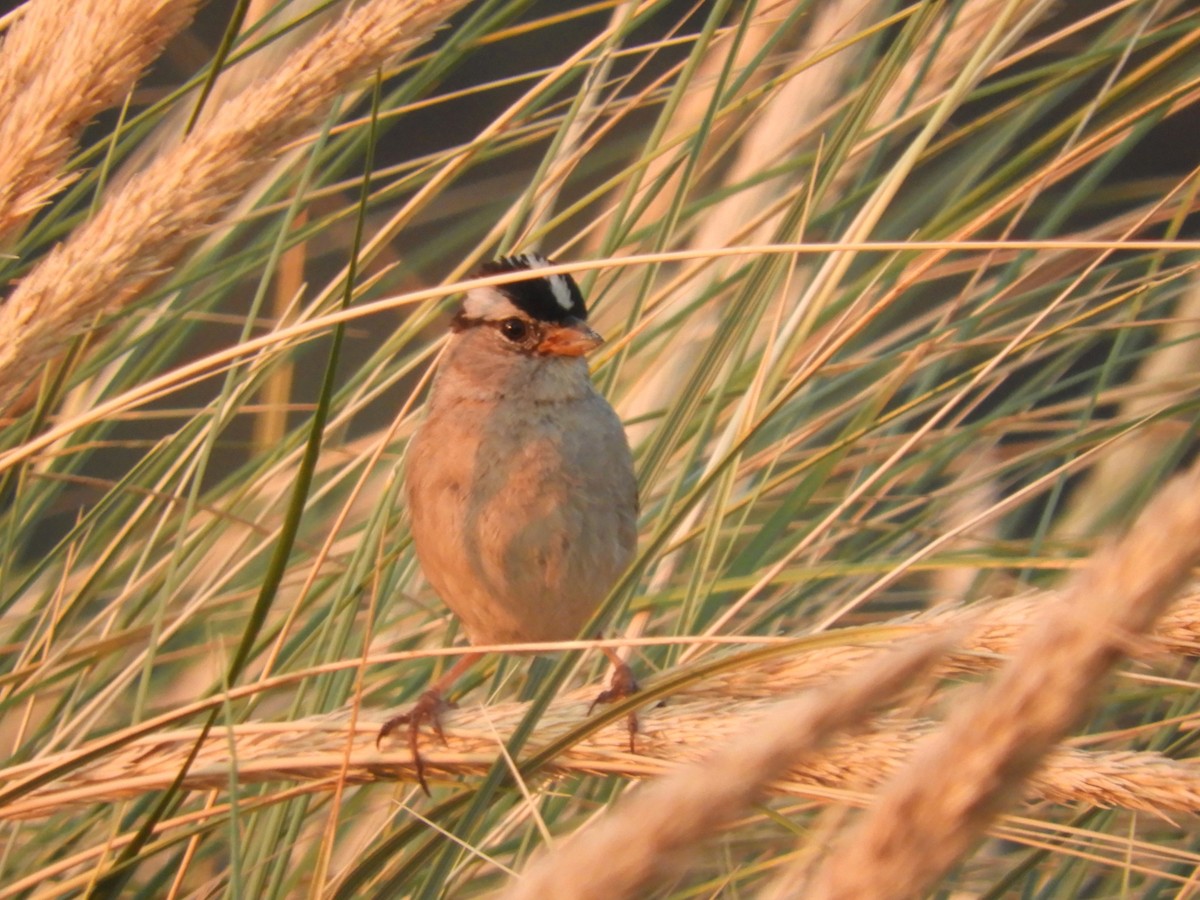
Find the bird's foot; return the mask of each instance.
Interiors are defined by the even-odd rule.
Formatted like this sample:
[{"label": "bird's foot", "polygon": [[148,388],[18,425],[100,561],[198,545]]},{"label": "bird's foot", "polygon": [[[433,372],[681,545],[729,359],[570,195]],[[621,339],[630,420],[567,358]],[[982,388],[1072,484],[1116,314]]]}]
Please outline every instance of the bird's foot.
[{"label": "bird's foot", "polygon": [[419,740],[422,723],[428,723],[443,745],[447,743],[441,721],[441,713],[448,708],[453,708],[454,704],[448,702],[438,690],[431,689],[424,692],[408,712],[390,718],[381,727],[376,740],[376,746],[379,747],[383,739],[400,726],[407,726],[409,747],[412,755],[416,775],[419,785],[427,796],[432,796],[425,777],[425,765],[419,751]]},{"label": "bird's foot", "polygon": [[[640,688],[631,668],[627,663],[621,662],[615,666],[607,689],[603,691],[593,700],[588,710],[589,716],[597,704],[611,703],[631,696],[638,692]],[[640,728],[636,711],[631,711],[627,717],[627,725],[629,737],[629,748],[631,753],[636,753],[635,738]]]}]

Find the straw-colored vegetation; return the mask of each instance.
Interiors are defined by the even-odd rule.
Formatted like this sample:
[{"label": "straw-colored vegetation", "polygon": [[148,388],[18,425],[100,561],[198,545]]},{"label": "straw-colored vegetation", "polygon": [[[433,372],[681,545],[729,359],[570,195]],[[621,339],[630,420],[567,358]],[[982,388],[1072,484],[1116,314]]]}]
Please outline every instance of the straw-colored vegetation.
[{"label": "straw-colored vegetation", "polygon": [[0,164],[0,239],[12,235],[74,178],[66,163],[86,122],[100,111],[120,103],[142,71],[161,51],[164,44],[189,22],[197,4],[194,0],[168,0],[159,3],[140,0],[68,0],[29,4],[6,32],[0,63],[0,107],[5,113],[0,123],[0,146],[5,148]]},{"label": "straw-colored vegetation", "polygon": [[[0,307],[0,897],[35,896],[539,896],[1187,896],[1200,874],[1194,659],[1200,652],[1200,478],[1195,461],[1200,413],[1197,164],[1190,139],[1200,120],[1200,12],[1178,0],[885,2],[869,0],[577,4],[447,0],[31,2],[0,22],[0,225],[6,293]],[[626,419],[637,459],[642,511],[640,555],[594,622],[635,663],[643,693],[587,715],[604,667],[585,639],[536,658],[493,652],[424,751],[433,797],[421,794],[404,741],[374,745],[379,724],[453,660],[460,636],[418,572],[397,487],[448,301],[483,258],[537,247],[572,268],[609,343],[595,358],[596,379]],[[624,718],[636,708],[641,727],[631,750]]]}]

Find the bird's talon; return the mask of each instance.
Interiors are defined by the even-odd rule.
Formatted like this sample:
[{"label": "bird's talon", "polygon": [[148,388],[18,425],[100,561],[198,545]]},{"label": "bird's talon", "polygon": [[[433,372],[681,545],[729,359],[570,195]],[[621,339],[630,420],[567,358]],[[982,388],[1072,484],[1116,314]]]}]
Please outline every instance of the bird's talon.
[{"label": "bird's talon", "polygon": [[377,749],[385,737],[401,725],[407,725],[409,746],[412,756],[417,780],[425,795],[432,796],[425,776],[425,765],[419,751],[420,728],[423,722],[428,723],[443,745],[447,744],[440,716],[441,710],[454,705],[448,703],[437,690],[425,691],[409,711],[387,720],[380,729],[376,741]]},{"label": "bird's talon", "polygon": [[[628,664],[622,663],[615,667],[608,688],[601,692],[592,702],[588,709],[589,716],[596,705],[614,702],[633,695],[641,689]],[[627,725],[629,736],[629,747],[631,753],[636,753],[635,737],[639,729],[639,721],[635,711],[630,711],[627,717]]]}]

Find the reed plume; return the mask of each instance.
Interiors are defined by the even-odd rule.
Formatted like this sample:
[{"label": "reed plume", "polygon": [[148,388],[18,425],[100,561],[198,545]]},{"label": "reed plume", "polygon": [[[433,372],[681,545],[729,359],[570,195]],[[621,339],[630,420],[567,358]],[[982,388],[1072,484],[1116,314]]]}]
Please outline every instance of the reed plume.
[{"label": "reed plume", "polygon": [[53,196],[78,175],[63,170],[84,126],[99,112],[121,101],[145,66],[158,56],[166,42],[192,20],[198,0],[35,0],[22,7],[22,14],[9,30],[0,49],[0,154],[0,242],[12,236]]},{"label": "reed plume", "polygon": [[87,327],[97,313],[110,313],[133,302],[148,285],[165,274],[193,240],[205,232],[290,142],[306,134],[326,115],[335,96],[401,52],[422,43],[464,0],[376,0],[354,9],[290,55],[273,74],[227,102],[180,144],[147,166],[105,202],[95,217],[49,254],[17,287],[0,310],[0,332],[8,336],[0,350],[0,394],[9,396],[70,337]]}]

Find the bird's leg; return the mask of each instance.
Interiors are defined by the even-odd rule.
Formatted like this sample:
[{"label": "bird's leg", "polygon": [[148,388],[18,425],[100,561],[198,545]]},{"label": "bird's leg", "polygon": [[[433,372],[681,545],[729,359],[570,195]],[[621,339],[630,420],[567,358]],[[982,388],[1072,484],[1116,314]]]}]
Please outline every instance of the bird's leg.
[{"label": "bird's leg", "polygon": [[[601,649],[613,666],[613,671],[608,688],[600,693],[588,708],[589,716],[597,704],[613,702],[631,696],[640,690],[631,668],[612,647],[602,647]],[[627,718],[630,753],[635,752],[635,737],[638,731],[638,720],[636,711],[631,711]]]},{"label": "bird's leg", "polygon": [[428,723],[444,745],[446,741],[441,722],[441,711],[454,705],[445,700],[445,695],[457,680],[480,659],[483,654],[469,653],[460,658],[445,674],[431,685],[408,711],[387,720],[380,729],[376,741],[377,748],[388,735],[399,726],[407,725],[409,747],[411,751],[418,783],[427,796],[431,795],[425,776],[425,766],[419,751],[419,740],[422,723]]}]

